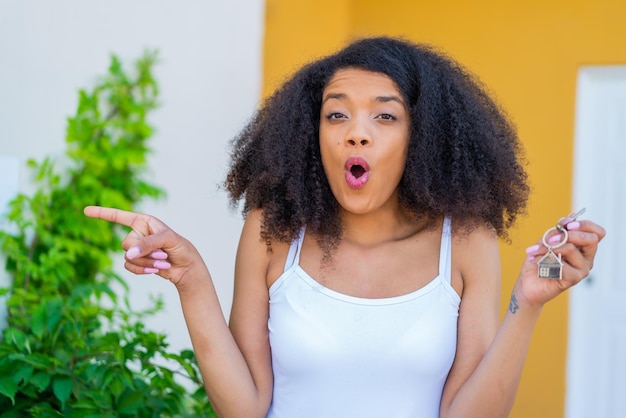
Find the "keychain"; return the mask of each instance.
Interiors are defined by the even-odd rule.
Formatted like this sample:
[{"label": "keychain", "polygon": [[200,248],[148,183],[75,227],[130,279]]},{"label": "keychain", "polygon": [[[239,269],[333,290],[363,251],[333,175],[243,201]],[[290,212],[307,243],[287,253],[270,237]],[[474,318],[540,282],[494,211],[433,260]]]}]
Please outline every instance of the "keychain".
[{"label": "keychain", "polygon": [[[562,272],[563,264],[561,258],[561,254],[555,254],[552,250],[562,246],[568,241],[568,232],[565,226],[569,223],[572,222],[585,212],[585,207],[579,211],[561,219],[557,222],[556,226],[549,229],[543,234],[543,244],[549,251],[537,262],[538,268],[538,278],[555,279],[560,280],[562,277]],[[563,240],[553,245],[549,245],[547,241],[548,235],[555,230],[564,235]]]}]

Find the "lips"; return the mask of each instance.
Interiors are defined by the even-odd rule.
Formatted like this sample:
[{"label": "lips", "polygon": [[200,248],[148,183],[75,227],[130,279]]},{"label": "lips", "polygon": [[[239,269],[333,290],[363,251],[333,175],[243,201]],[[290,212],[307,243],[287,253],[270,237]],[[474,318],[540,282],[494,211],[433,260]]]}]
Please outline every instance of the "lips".
[{"label": "lips", "polygon": [[369,177],[369,166],[366,160],[360,157],[351,157],[346,161],[345,168],[345,177],[348,184],[350,188],[358,189],[362,188],[367,182]]}]

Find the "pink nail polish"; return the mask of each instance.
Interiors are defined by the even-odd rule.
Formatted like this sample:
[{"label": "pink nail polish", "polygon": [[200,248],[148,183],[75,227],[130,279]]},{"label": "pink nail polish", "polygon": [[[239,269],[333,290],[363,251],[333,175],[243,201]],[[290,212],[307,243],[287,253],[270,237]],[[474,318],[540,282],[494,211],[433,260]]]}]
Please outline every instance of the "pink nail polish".
[{"label": "pink nail polish", "polygon": [[141,250],[137,247],[131,247],[126,253],[126,258],[130,260],[135,258],[139,255],[140,251]]},{"label": "pink nail polish", "polygon": [[147,267],[144,268],[144,273],[149,274],[159,273],[159,269],[155,268]]},{"label": "pink nail polish", "polygon": [[164,260],[168,258],[168,254],[163,251],[159,250],[158,250],[151,253],[151,258],[155,259],[156,260]]},{"label": "pink nail polish", "polygon": [[171,266],[171,264],[165,261],[161,260],[158,260],[154,262],[153,266],[158,269],[169,269]]},{"label": "pink nail polish", "polygon": [[579,229],[581,224],[577,221],[573,221],[573,222],[568,223],[566,227],[567,227],[568,230],[577,230]]},{"label": "pink nail polish", "polygon": [[558,234],[553,236],[548,239],[548,243],[549,243],[553,244],[558,243],[562,241],[562,237],[561,234]]},{"label": "pink nail polish", "polygon": [[526,249],[525,252],[530,255],[531,255],[537,252],[540,248],[541,247],[537,244],[532,246],[531,246]]}]

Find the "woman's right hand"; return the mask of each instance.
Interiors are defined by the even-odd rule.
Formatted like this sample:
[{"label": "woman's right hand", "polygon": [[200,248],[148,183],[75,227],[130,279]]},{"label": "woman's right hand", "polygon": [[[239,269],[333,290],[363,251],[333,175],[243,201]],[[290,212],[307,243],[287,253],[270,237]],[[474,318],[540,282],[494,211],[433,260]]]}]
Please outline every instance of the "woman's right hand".
[{"label": "woman's right hand", "polygon": [[184,284],[185,278],[192,269],[201,266],[206,269],[200,255],[194,246],[187,240],[175,232],[164,223],[153,216],[104,207],[94,206],[86,206],[83,213],[89,217],[116,223],[131,228],[131,230],[122,242],[122,247],[126,251],[124,267],[129,271],[136,274],[156,274],[170,281],[179,288]]}]

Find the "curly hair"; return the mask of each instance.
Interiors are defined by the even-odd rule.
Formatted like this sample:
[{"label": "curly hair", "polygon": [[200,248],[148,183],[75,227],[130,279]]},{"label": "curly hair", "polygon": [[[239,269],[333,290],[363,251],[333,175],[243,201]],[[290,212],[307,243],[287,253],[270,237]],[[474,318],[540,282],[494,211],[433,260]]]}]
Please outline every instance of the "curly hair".
[{"label": "curly hair", "polygon": [[479,80],[453,60],[429,46],[391,37],[375,37],[357,40],[338,52],[305,65],[268,98],[241,133],[234,139],[230,167],[224,184],[234,207],[243,199],[243,216],[253,209],[263,209],[261,236],[268,243],[272,241],[291,242],[305,225],[325,248],[332,248],[342,235],[342,222],[338,215],[339,205],[332,193],[322,166],[319,143],[319,126],[323,90],[338,69],[355,68],[386,74],[395,82],[405,101],[410,115],[410,134],[406,166],[399,187],[400,205],[407,214],[432,218],[443,216],[452,217],[456,228],[464,228],[468,231],[480,223],[489,225],[500,237],[508,238],[507,231],[519,215],[524,212],[529,192],[524,165],[523,150],[514,127],[500,107],[489,95]]}]

